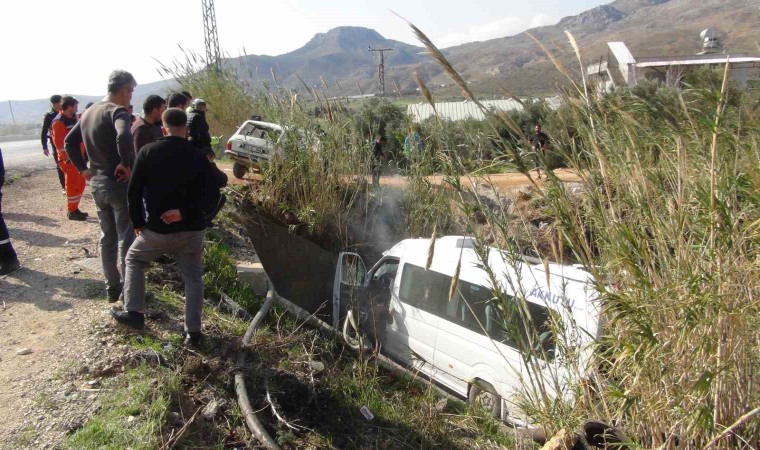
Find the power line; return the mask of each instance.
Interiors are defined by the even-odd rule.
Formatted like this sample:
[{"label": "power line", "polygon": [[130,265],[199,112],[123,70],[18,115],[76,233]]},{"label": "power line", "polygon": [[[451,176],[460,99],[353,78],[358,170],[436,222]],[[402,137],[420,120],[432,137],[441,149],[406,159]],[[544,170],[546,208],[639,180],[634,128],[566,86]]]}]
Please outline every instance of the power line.
[{"label": "power line", "polygon": [[368,50],[371,52],[380,54],[380,63],[378,67],[378,74],[380,86],[380,92],[381,96],[385,96],[385,84],[384,61],[384,52],[395,50],[391,48],[373,49],[369,45]]},{"label": "power line", "polygon": [[207,64],[219,71],[221,61],[215,14],[214,0],[202,0],[202,4],[204,28],[204,39]]}]

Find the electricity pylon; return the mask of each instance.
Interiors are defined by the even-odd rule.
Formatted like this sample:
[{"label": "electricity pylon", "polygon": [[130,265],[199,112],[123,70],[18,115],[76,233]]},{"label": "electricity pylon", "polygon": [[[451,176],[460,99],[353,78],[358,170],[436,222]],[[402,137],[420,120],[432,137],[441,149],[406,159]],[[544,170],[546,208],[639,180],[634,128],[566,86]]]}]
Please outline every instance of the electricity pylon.
[{"label": "electricity pylon", "polygon": [[221,61],[215,14],[214,0],[202,0],[202,4],[204,28],[204,38],[207,63],[209,66],[219,70]]},{"label": "electricity pylon", "polygon": [[371,46],[367,48],[372,53],[379,52],[380,56],[380,63],[378,67],[378,74],[380,86],[380,92],[381,96],[385,96],[385,91],[384,56],[384,52],[395,50],[391,48],[373,49],[372,50]]}]

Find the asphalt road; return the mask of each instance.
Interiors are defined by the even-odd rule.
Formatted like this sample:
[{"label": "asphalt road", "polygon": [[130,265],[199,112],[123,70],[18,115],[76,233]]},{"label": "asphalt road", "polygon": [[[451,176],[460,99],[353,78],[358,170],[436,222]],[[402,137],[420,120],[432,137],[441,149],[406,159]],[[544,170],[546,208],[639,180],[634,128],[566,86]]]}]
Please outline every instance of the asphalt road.
[{"label": "asphalt road", "polygon": [[1,149],[6,170],[25,172],[29,172],[47,169],[53,169],[55,165],[53,158],[44,156],[39,140],[29,140],[25,141],[16,141],[0,143],[0,149]]}]

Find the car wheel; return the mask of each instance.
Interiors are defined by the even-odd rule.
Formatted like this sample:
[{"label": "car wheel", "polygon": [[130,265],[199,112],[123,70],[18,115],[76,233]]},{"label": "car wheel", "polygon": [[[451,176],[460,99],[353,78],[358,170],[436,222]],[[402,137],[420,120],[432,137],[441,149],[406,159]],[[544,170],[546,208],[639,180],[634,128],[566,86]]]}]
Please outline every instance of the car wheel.
[{"label": "car wheel", "polygon": [[501,397],[496,392],[495,388],[488,383],[478,380],[471,385],[468,397],[470,403],[479,407],[490,413],[494,418],[501,419]]},{"label": "car wheel", "polygon": [[236,178],[240,179],[244,178],[244,177],[248,171],[248,167],[240,163],[236,162],[235,162],[232,169],[233,173],[233,174]]}]

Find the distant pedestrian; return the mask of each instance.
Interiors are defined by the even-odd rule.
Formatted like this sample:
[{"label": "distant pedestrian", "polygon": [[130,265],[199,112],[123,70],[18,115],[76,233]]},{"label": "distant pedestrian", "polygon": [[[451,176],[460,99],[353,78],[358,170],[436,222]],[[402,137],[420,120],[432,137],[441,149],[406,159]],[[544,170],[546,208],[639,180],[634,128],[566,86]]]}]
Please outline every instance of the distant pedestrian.
[{"label": "distant pedestrian", "polygon": [[60,110],[62,95],[52,95],[50,98],[51,110],[46,113],[43,118],[41,133],[41,141],[43,153],[46,157],[50,156],[49,142],[52,149],[52,154],[56,167],[61,188],[65,193],[65,176],[58,164],[58,154],[50,136],[50,129],[53,119],[59,114]]},{"label": "distant pedestrian", "polygon": [[[62,100],[60,112],[52,122],[51,131],[51,136],[58,155],[58,165],[65,175],[65,187],[67,198],[67,219],[77,221],[85,221],[89,215],[79,209],[79,205],[86,186],[86,181],[84,177],[71,162],[65,149],[65,138],[77,122],[78,100],[70,96],[64,96]],[[80,152],[83,158],[85,153],[84,145],[80,145]]]},{"label": "distant pedestrian", "polygon": [[534,126],[534,134],[529,138],[536,162],[536,168],[538,175],[538,179],[541,179],[541,175],[540,166],[541,162],[546,156],[545,152],[550,142],[549,136],[542,131],[542,125],[539,123]]},{"label": "distant pedestrian", "polygon": [[136,154],[145,145],[155,141],[163,136],[161,124],[161,117],[166,108],[166,101],[161,97],[157,95],[149,95],[143,103],[143,112],[132,125],[131,131],[134,143],[134,147]]},{"label": "distant pedestrian", "polygon": [[193,102],[193,106],[188,115],[188,139],[197,149],[211,148],[211,137],[208,123],[206,119],[207,103],[202,99],[198,98]]},{"label": "distant pedestrian", "polygon": [[18,269],[20,265],[17,255],[12,245],[7,227],[2,214],[2,189],[5,179],[5,171],[2,153],[2,149],[0,149],[0,276],[9,274]]},{"label": "distant pedestrian", "polygon": [[385,157],[384,148],[383,148],[387,141],[386,136],[380,135],[375,141],[373,145],[371,165],[372,177],[372,184],[375,186],[379,186],[379,182]]},{"label": "distant pedestrian", "polygon": [[138,154],[129,186],[129,213],[137,236],[127,255],[124,311],[113,309],[112,316],[118,322],[139,329],[144,328],[145,278],[144,269],[148,264],[164,254],[171,254],[176,258],[185,284],[185,344],[196,345],[201,341],[201,319],[203,304],[203,272],[202,261],[206,212],[213,208],[213,191],[217,188],[210,173],[209,162],[185,138],[187,131],[187,115],[182,109],[170,108],[164,112],[162,119],[168,135],[142,148]]},{"label": "distant pedestrian", "polygon": [[[76,124],[65,139],[65,148],[70,159],[85,178],[91,182],[92,194],[96,204],[101,231],[101,262],[106,281],[108,300],[115,303],[122,293],[125,256],[134,239],[134,233],[129,217],[127,206],[127,187],[134,158],[134,151],[131,133],[131,119],[127,109],[137,82],[129,72],[117,70],[110,74],[108,82],[108,95],[100,102],[95,104],[85,111],[80,122]],[[84,142],[89,162],[89,167],[79,151],[81,142]]]},{"label": "distant pedestrian", "polygon": [[404,141],[404,150],[406,158],[410,161],[414,158],[419,157],[424,149],[424,145],[421,137],[417,128],[415,126],[409,133],[406,137]]}]

